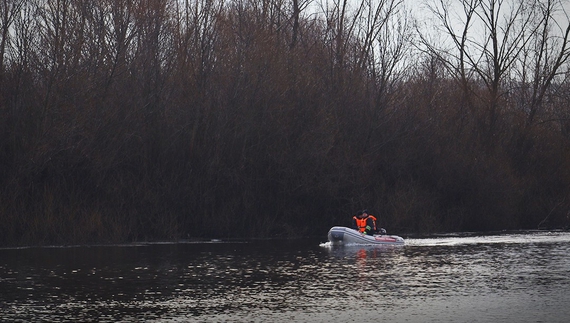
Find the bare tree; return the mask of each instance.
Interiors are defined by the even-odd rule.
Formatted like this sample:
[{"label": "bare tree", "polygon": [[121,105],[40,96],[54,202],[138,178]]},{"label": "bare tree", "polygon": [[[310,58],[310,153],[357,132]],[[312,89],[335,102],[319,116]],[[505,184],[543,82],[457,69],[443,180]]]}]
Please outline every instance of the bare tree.
[{"label": "bare tree", "polygon": [[118,1],[107,0],[100,8],[100,14],[94,18],[98,19],[93,22],[95,26],[95,41],[100,43],[100,56],[103,63],[101,67],[105,72],[105,79],[103,96],[104,98],[112,85],[118,73],[125,71],[128,63],[128,58],[133,56],[133,40],[137,34],[138,30],[135,21],[135,8],[139,5],[137,1],[126,0]]},{"label": "bare tree", "polygon": [[[374,42],[371,56],[373,63],[369,68],[378,87],[378,96],[382,97],[386,96],[394,89],[396,84],[403,82],[405,76],[411,74],[406,72],[408,68],[406,60],[410,57],[410,48],[413,40],[411,15],[402,5],[402,1],[390,1],[383,3],[379,3],[375,12],[382,12],[380,21],[376,17],[372,21],[382,22],[376,26],[375,35],[371,38]],[[382,105],[382,99],[377,98],[378,104]],[[368,55],[368,50],[365,50],[366,56]]]},{"label": "bare tree", "polygon": [[475,15],[475,11],[481,0],[462,1],[462,15],[458,23],[453,20],[458,18],[452,15],[450,2],[441,0],[428,4],[428,8],[440,24],[439,28],[435,28],[435,32],[438,36],[447,35],[451,38],[451,48],[447,48],[444,44],[434,44],[424,29],[417,31],[429,57],[433,57],[441,61],[451,76],[457,80],[461,86],[465,100],[470,108],[473,109],[473,104],[470,99],[472,92],[470,82],[473,76],[473,69],[467,67],[467,47],[469,39],[470,31],[473,27],[473,20]]},{"label": "bare tree", "polygon": [[322,15],[326,21],[325,41],[329,46],[332,64],[331,73],[337,78],[337,82],[340,82],[340,74],[337,72],[344,68],[346,63],[349,46],[355,42],[355,31],[357,28],[365,7],[365,1],[356,4],[354,9],[350,7],[351,2],[347,0],[334,0],[332,1],[324,1],[321,4]]},{"label": "bare tree", "polygon": [[295,47],[298,41],[299,35],[300,20],[302,11],[309,5],[311,0],[305,0],[301,1],[297,0],[292,0],[292,15],[291,19],[293,20],[292,31],[290,46],[291,49]]},{"label": "bare tree", "polygon": [[453,14],[454,10],[450,2],[440,0],[429,7],[431,11],[439,21],[443,32],[449,37],[454,45],[452,50],[443,50],[426,42],[424,37],[424,44],[429,52],[435,53],[444,61],[447,67],[461,83],[466,96],[479,92],[468,85],[482,83],[486,91],[486,96],[479,96],[485,107],[485,121],[489,138],[494,135],[497,120],[501,107],[501,100],[507,90],[502,86],[531,40],[529,36],[535,34],[539,27],[542,19],[536,9],[539,1],[515,0],[462,0],[456,5],[462,12],[457,19]]},{"label": "bare tree", "polygon": [[11,46],[10,42],[10,38],[12,25],[17,16],[20,12],[24,2],[23,0],[2,0],[0,3],[0,101],[2,98],[2,87],[4,72],[5,59],[6,55],[7,47]]},{"label": "bare tree", "polygon": [[[398,12],[403,3],[403,0],[381,0],[377,2],[372,0],[362,1],[363,11],[362,23],[358,31],[361,42],[362,49],[357,55],[357,66],[364,68],[371,57],[373,61],[378,58],[373,56],[373,48],[376,43],[380,47],[379,51],[390,50],[394,45],[387,37],[393,32],[398,32],[391,23],[395,22],[396,18],[401,18],[405,19],[407,17],[397,17]],[[401,20],[396,22],[405,24],[405,21]]]},{"label": "bare tree", "polygon": [[568,1],[548,0],[539,3],[537,9],[543,18],[536,33],[529,36],[531,41],[520,57],[516,82],[521,85],[521,91],[515,92],[523,101],[522,107],[527,114],[525,125],[525,131],[534,124],[537,116],[543,110],[545,98],[555,79],[562,77],[565,71],[563,67],[567,64],[570,58],[570,22],[569,13],[564,10],[564,5],[569,3]]}]

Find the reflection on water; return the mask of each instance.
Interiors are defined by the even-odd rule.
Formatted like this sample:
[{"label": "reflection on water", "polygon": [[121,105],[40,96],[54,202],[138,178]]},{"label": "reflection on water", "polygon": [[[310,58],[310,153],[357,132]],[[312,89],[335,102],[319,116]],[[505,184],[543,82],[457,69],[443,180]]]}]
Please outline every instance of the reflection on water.
[{"label": "reflection on water", "polygon": [[408,239],[403,247],[375,246],[334,246],[314,240],[160,244],[58,248],[0,249],[0,321],[81,321],[234,322],[347,321],[370,322],[390,320],[396,322],[565,322],[569,316],[570,291],[570,233],[527,233],[489,236],[453,236],[423,239]]}]

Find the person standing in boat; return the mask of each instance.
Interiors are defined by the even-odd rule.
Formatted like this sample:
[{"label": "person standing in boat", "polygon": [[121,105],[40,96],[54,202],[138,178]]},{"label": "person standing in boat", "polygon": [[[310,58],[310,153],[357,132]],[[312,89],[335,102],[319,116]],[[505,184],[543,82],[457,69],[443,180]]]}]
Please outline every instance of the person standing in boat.
[{"label": "person standing in boat", "polygon": [[378,232],[376,225],[377,218],[370,214],[369,215],[367,210],[365,209],[358,212],[357,215],[353,216],[352,223],[352,228],[364,234],[368,235],[372,235]]}]

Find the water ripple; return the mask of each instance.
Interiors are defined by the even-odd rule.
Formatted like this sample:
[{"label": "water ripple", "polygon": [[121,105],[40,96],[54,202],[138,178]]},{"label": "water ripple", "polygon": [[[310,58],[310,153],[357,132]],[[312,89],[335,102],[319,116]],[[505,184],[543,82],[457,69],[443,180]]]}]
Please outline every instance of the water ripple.
[{"label": "water ripple", "polygon": [[[336,321],[375,322],[379,320],[415,322],[435,321],[442,322],[470,321],[565,322],[570,313],[566,305],[570,300],[570,233],[555,232],[494,235],[490,236],[455,236],[408,239],[405,247],[367,246],[333,246],[313,241],[271,241],[245,243],[161,244],[134,246],[99,246],[95,247],[0,249],[0,321],[94,321],[105,322],[128,321],[184,322],[285,322],[296,321],[329,322],[333,316]],[[363,311],[363,303],[369,310]]]}]

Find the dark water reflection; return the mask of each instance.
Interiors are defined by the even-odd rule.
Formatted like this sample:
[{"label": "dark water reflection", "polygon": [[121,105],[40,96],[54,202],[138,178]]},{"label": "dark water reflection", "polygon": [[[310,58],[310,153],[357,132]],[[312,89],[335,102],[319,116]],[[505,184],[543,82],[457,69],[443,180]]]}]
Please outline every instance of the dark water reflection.
[{"label": "dark water reflection", "polygon": [[567,322],[570,315],[570,233],[528,233],[524,234],[476,237],[447,237],[431,239],[408,239],[405,247],[348,246],[333,247],[315,240],[234,242],[230,243],[193,243],[55,248],[0,249],[0,321],[14,322],[43,321],[92,321],[105,322],[128,321],[193,322],[330,322],[371,322],[375,321],[414,322]]}]

